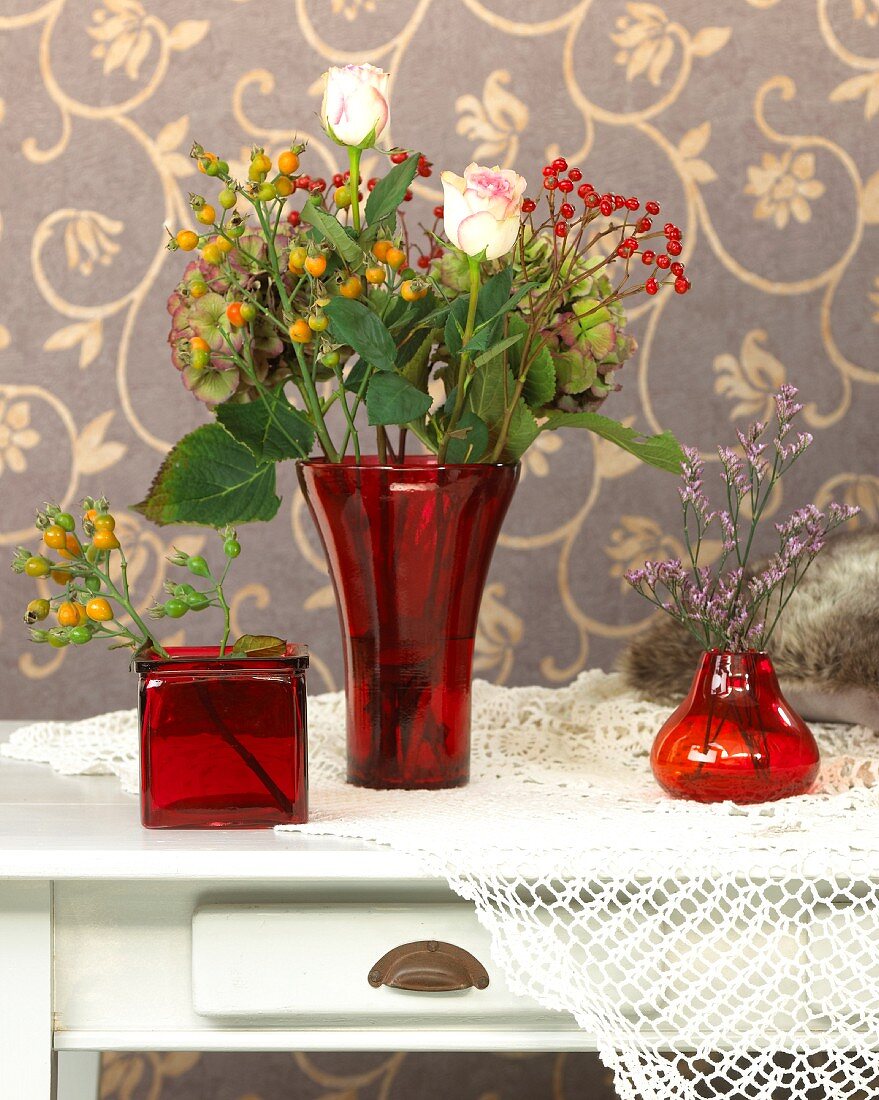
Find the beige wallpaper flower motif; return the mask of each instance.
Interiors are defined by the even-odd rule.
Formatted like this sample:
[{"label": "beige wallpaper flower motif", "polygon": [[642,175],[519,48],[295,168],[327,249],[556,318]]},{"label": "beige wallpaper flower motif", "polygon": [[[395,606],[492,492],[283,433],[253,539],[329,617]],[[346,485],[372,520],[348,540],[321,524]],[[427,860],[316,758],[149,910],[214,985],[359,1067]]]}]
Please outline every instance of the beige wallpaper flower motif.
[{"label": "beige wallpaper flower motif", "polygon": [[825,185],[815,178],[815,155],[807,152],[794,155],[792,150],[787,150],[779,157],[767,152],[763,156],[760,166],[752,165],[748,167],[749,181],[745,189],[746,194],[756,196],[758,200],[754,207],[754,217],[762,220],[771,219],[777,229],[785,229],[792,215],[800,224],[810,221],[812,216],[811,200],[819,199],[825,192]]}]

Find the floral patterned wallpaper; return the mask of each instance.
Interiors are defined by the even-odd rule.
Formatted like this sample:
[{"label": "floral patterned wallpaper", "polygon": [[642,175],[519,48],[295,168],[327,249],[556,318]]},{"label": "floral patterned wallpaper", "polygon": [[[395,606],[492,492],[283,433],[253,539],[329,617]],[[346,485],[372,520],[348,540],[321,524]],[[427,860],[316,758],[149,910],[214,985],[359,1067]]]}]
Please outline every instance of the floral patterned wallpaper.
[{"label": "floral patterned wallpaper", "polygon": [[[640,348],[607,410],[647,430],[669,429],[708,452],[744,419],[767,413],[770,393],[783,379],[801,386],[816,445],[786,489],[820,502],[832,495],[863,507],[862,522],[879,522],[875,421],[879,408],[879,0],[377,0],[6,0],[0,7],[3,62],[0,89],[0,254],[4,275],[0,318],[0,544],[32,541],[31,509],[47,497],[69,505],[87,493],[106,492],[124,516],[119,533],[132,548],[132,572],[144,606],[160,591],[172,542],[193,552],[210,544],[205,532],[158,530],[121,508],[141,497],[168,444],[206,417],[167,360],[165,300],[182,263],[164,250],[164,227],[186,224],[188,191],[198,187],[187,152],[193,138],[240,159],[254,142],[275,151],[296,133],[311,140],[311,157],[328,175],[338,167],[338,151],[320,135],[316,117],[320,74],[330,63],[365,58],[393,72],[392,142],[422,148],[438,166],[458,170],[471,159],[515,167],[537,182],[543,161],[561,152],[599,186],[659,199],[683,231],[695,290],[683,300],[661,294],[630,311]],[[587,665],[610,665],[622,645],[645,624],[644,609],[620,579],[628,565],[678,549],[674,482],[585,436],[544,435],[529,453],[485,596],[476,659],[479,674],[500,682],[565,682]],[[312,690],[340,686],[335,614],[319,548],[288,469],[282,513],[270,526],[245,530],[234,601],[236,621],[254,631],[280,632],[312,645]],[[125,658],[25,646],[19,616],[27,597],[20,579],[0,570],[0,693],[4,717],[79,715],[133,703]],[[108,1058],[104,1100],[220,1095],[206,1086],[214,1059]],[[412,1096],[365,1060],[357,1072],[311,1074],[310,1097]],[[528,1095],[565,1096],[550,1061]],[[230,1100],[273,1100],[255,1074]],[[437,176],[420,184],[416,200],[431,205],[440,199]],[[472,1092],[486,1098],[525,1095],[511,1082]],[[172,640],[190,639],[189,619]]]}]

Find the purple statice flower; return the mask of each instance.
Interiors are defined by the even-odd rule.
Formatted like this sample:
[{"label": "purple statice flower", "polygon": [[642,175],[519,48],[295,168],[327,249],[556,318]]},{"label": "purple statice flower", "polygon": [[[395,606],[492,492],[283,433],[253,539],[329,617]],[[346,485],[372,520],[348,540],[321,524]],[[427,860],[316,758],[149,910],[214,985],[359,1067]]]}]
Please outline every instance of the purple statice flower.
[{"label": "purple statice flower", "polygon": [[751,487],[750,480],[745,470],[744,464],[741,458],[732,448],[722,446],[716,449],[721,463],[723,479],[734,495],[741,501],[750,491]]},{"label": "purple statice flower", "polygon": [[710,504],[704,490],[704,463],[697,449],[685,446],[683,449],[685,457],[681,464],[682,474],[682,483],[678,490],[680,499],[686,511],[688,505],[692,507],[703,530],[713,521],[714,514],[711,510]]},{"label": "purple statice flower", "polygon": [[737,545],[736,538],[737,532],[736,525],[729,512],[725,510],[721,510],[718,514],[718,518],[721,529],[723,541],[723,550],[725,556],[735,551]]},{"label": "purple statice flower", "polygon": [[803,405],[796,401],[798,391],[795,386],[787,383],[781,385],[774,397],[775,410],[778,429],[777,433],[781,438],[785,437],[790,429],[791,422],[803,409]]},{"label": "purple statice flower", "polygon": [[757,421],[747,432],[738,431],[737,436],[747,463],[758,479],[762,480],[770,471],[766,460],[762,457],[767,445],[758,441],[765,430],[765,425]]},{"label": "purple statice flower", "polygon": [[832,500],[827,507],[828,522],[831,530],[853,518],[859,514],[860,510],[859,506],[843,505]]},{"label": "purple statice flower", "polygon": [[[787,519],[774,523],[779,546],[760,572],[750,571],[749,560],[759,520],[779,479],[812,442],[811,434],[799,433],[791,439],[791,423],[802,409],[795,386],[783,385],[775,396],[775,458],[771,466],[765,456],[767,445],[762,439],[768,426],[759,421],[737,434],[740,449],[718,446],[722,478],[731,509],[713,511],[704,487],[704,464],[697,450],[685,447],[679,496],[683,506],[684,531],[691,562],[686,568],[679,558],[646,562],[643,568],[628,570],[625,578],[644,596],[692,632],[704,646],[736,651],[765,648],[788,600],[811,563],[824,546],[828,533],[857,514],[859,508],[830,502],[825,512],[812,503],[794,511]],[[712,567],[698,561],[707,544],[702,540],[707,528],[716,518],[723,536],[719,557]],[[739,508],[746,496],[750,496],[746,519]]]}]

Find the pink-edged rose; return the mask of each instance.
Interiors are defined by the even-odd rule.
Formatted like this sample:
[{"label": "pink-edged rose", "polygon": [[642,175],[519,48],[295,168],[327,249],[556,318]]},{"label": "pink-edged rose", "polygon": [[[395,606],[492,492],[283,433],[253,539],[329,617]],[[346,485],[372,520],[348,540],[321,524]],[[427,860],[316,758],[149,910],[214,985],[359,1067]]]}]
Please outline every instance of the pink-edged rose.
[{"label": "pink-edged rose", "polygon": [[373,144],[386,127],[389,120],[388,88],[389,74],[369,64],[330,67],[325,76],[325,87],[321,113],[321,123],[331,138],[342,145],[365,148]]},{"label": "pink-edged rose", "polygon": [[509,252],[516,240],[521,222],[521,211],[526,182],[516,171],[480,166],[473,162],[465,170],[463,178],[447,171],[442,173],[444,193],[444,228],[450,242],[470,256],[479,256],[484,250],[487,259],[495,259]]}]

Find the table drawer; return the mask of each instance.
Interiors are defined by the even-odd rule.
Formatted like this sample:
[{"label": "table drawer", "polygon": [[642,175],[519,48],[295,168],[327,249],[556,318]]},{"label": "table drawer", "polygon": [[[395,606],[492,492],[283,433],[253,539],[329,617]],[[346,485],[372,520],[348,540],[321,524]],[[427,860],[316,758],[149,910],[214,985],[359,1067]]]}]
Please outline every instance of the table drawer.
[{"label": "table drawer", "polygon": [[[198,908],[192,919],[192,987],[194,1012],[205,1017],[310,1019],[314,1024],[336,1022],[343,1018],[365,1018],[386,1025],[402,1019],[514,1019],[535,1013],[535,1003],[512,993],[490,958],[490,937],[477,921],[473,907],[464,903],[372,904],[335,904],[331,906],[304,903],[293,905],[214,905]],[[488,985],[445,992],[423,991],[369,984],[377,962],[392,949],[416,941],[437,941],[460,948],[472,955],[488,973]]]}]

